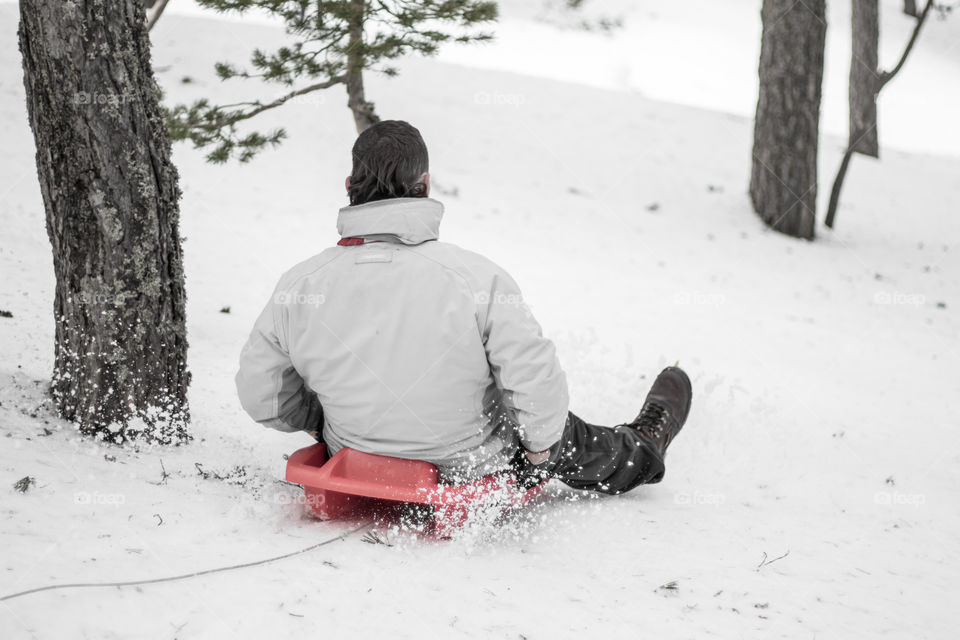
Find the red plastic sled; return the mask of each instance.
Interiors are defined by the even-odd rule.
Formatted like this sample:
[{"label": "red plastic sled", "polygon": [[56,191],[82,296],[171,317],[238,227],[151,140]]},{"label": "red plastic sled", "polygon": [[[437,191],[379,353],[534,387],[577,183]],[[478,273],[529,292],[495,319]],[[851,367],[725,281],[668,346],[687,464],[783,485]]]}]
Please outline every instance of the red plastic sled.
[{"label": "red plastic sled", "polygon": [[395,507],[403,504],[416,505],[432,519],[434,533],[443,537],[464,523],[475,509],[482,508],[485,503],[506,511],[522,507],[541,491],[542,483],[525,491],[518,488],[513,474],[505,473],[489,475],[464,485],[439,484],[437,468],[428,462],[396,458],[365,453],[344,447],[328,460],[325,444],[319,443],[296,451],[287,459],[286,480],[303,486],[307,504],[320,519],[336,519],[383,507]]}]

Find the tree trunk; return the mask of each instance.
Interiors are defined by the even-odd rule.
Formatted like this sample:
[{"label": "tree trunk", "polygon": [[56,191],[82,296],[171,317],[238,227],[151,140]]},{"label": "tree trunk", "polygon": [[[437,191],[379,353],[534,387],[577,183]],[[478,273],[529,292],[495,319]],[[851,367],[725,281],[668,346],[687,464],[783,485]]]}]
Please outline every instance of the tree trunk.
[{"label": "tree trunk", "polygon": [[904,0],[903,13],[914,18],[919,16],[916,0]]},{"label": "tree trunk", "polygon": [[380,120],[374,109],[374,104],[366,100],[363,79],[363,73],[365,65],[365,59],[363,35],[366,9],[366,0],[353,0],[351,3],[353,11],[350,22],[348,46],[346,87],[348,96],[348,105],[353,114],[358,134]]},{"label": "tree trunk", "polygon": [[[932,0],[928,0],[917,19],[912,33],[897,64],[892,70],[874,73],[870,80],[864,79],[859,80],[864,87],[858,90],[857,99],[863,103],[855,105],[854,81],[855,70],[859,63],[858,54],[858,38],[873,38],[873,61],[864,66],[877,66],[876,52],[879,38],[876,0],[854,0],[853,29],[853,62],[851,67],[850,88],[850,138],[832,188],[825,223],[826,227],[833,228],[838,207],[839,198],[850,161],[854,152],[859,151],[858,144],[872,132],[874,139],[874,151],[878,151],[876,136],[876,97],[886,84],[892,80],[902,69],[920,34],[921,29],[934,5]],[[863,116],[854,117],[855,109],[867,103],[863,93],[868,83],[872,85],[868,109],[868,116],[873,118],[873,128],[857,136],[855,126],[863,126]],[[866,153],[878,158],[878,153]],[[864,32],[858,35],[858,30]]]},{"label": "tree trunk", "polygon": [[877,96],[880,76],[878,66],[879,21],[878,0],[852,0],[852,54],[849,81],[849,145],[856,152],[875,158],[879,157],[877,122]]},{"label": "tree trunk", "polygon": [[142,0],[107,2],[100,0],[20,0],[20,40],[29,119],[37,147],[36,160],[56,278],[55,307],[55,364],[51,391],[61,416],[77,423],[81,431],[118,443],[135,437],[164,442],[183,440],[188,419],[184,275],[178,223],[179,178],[170,158],[170,142],[159,104],[159,91],[153,75]]},{"label": "tree trunk", "polygon": [[824,0],[764,0],[762,8],[763,29],[759,70],[759,96],[756,115],[750,193],[755,212],[773,229],[793,236],[812,239],[814,232],[817,186],[817,150],[826,25]]}]

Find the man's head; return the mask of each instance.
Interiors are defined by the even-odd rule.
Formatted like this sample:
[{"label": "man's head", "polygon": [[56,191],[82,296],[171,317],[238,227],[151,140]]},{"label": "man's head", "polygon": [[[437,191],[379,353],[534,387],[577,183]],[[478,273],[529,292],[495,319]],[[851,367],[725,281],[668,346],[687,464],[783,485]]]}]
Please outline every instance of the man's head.
[{"label": "man's head", "polygon": [[346,182],[351,206],[378,200],[405,197],[427,197],[429,193],[428,152],[425,144],[418,130],[405,121],[388,120],[376,123],[361,133],[354,144],[352,151],[352,172]]}]

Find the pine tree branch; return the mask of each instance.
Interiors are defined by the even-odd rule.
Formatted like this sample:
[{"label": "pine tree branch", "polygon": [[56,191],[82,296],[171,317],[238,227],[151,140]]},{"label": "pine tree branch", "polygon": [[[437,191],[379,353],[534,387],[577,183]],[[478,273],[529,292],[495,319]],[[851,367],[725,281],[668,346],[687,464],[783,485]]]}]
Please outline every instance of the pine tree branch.
[{"label": "pine tree branch", "polygon": [[166,111],[165,116],[174,140],[190,140],[196,149],[211,146],[215,149],[206,157],[212,162],[221,163],[236,155],[243,163],[268,145],[275,146],[286,136],[282,128],[267,134],[260,133],[238,134],[236,125],[288,102],[295,97],[341,84],[347,85],[348,102],[359,131],[378,120],[373,103],[366,99],[362,77],[366,71],[377,71],[392,77],[398,71],[385,63],[411,53],[430,56],[442,45],[453,42],[461,43],[490,40],[492,34],[475,31],[478,24],[494,22],[497,17],[497,4],[489,0],[251,0],[195,0],[202,6],[221,12],[235,11],[241,13],[258,8],[284,19],[286,34],[295,40],[270,53],[255,48],[247,68],[239,68],[228,62],[217,63],[215,70],[220,79],[253,78],[280,84],[289,90],[295,83],[323,80],[266,102],[256,100],[217,106],[204,97],[190,105],[176,105]]},{"label": "pine tree branch", "polygon": [[337,84],[341,84],[346,82],[346,76],[340,75],[323,82],[314,84],[291,92],[269,103],[237,103],[240,104],[257,104],[257,107],[247,112],[238,112],[214,123],[207,125],[201,125],[201,128],[208,129],[219,129],[253,117],[265,111],[276,108],[283,105],[291,99],[312,92],[329,88]]},{"label": "pine tree branch", "polygon": [[377,3],[384,12],[398,20],[403,19],[396,12],[391,9],[381,0],[377,0]]}]

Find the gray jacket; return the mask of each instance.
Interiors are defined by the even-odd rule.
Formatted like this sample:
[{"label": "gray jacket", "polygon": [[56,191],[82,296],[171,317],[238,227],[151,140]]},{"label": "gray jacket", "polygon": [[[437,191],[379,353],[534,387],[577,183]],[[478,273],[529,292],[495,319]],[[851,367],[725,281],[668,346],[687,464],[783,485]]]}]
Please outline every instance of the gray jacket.
[{"label": "gray jacket", "polygon": [[364,238],[362,246],[335,246],[292,268],[281,279],[242,351],[236,382],[241,404],[256,422],[284,431],[322,429],[332,453],[344,446],[367,452],[430,461],[448,476],[472,478],[503,466],[521,444],[530,451],[546,450],[559,441],[568,411],[568,388],[552,342],[544,338],[516,283],[504,270],[480,255],[437,240],[444,205],[430,198],[401,198],[342,208],[337,227],[343,238]]}]

